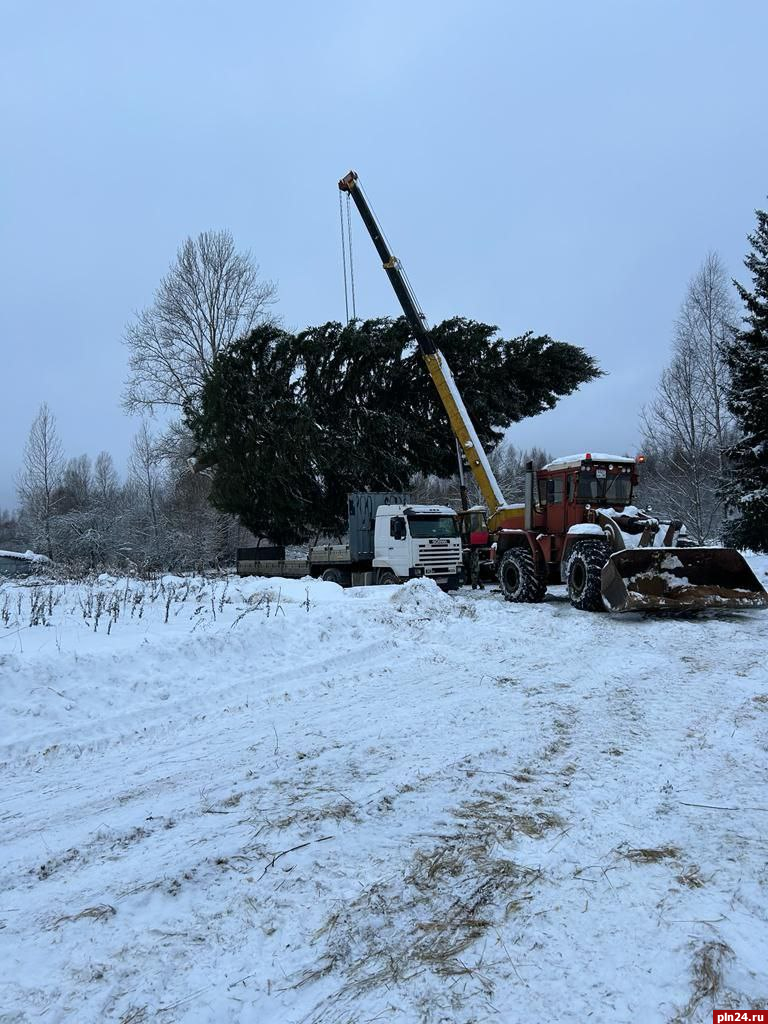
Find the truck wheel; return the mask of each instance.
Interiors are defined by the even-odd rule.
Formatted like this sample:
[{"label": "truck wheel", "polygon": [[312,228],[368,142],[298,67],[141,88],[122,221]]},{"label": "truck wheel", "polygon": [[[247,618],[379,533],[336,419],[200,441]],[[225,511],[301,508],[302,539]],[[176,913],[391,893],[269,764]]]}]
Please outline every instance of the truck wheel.
[{"label": "truck wheel", "polygon": [[340,570],[333,568],[329,568],[324,571],[321,576],[321,580],[328,582],[333,582],[343,587],[344,581],[343,576]]},{"label": "truck wheel", "polygon": [[601,571],[610,556],[610,549],[603,541],[580,541],[575,544],[568,560],[567,584],[569,600],[574,607],[580,610],[595,611],[604,611],[601,583]]},{"label": "truck wheel", "polygon": [[400,578],[393,572],[395,571],[385,569],[380,572],[378,581],[379,585],[394,585],[400,583]]},{"label": "truck wheel", "polygon": [[542,601],[546,593],[546,582],[538,574],[532,553],[528,548],[516,547],[506,552],[501,560],[498,572],[498,577],[502,593],[506,601],[521,603],[532,603]]}]

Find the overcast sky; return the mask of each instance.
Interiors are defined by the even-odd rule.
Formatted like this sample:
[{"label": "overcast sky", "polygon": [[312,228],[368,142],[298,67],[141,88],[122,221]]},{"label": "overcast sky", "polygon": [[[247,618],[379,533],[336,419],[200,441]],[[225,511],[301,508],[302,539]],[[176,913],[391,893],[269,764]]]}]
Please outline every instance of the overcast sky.
[{"label": "overcast sky", "polygon": [[[431,322],[458,314],[494,323],[508,336],[530,329],[584,346],[609,374],[511,434],[520,447],[537,443],[557,454],[581,449],[633,451],[639,442],[638,415],[667,356],[673,321],[688,281],[710,248],[719,252],[732,274],[742,277],[747,235],[768,191],[768,87],[765,70],[768,6],[765,2],[627,2],[365,2],[355,4],[220,2],[2,2],[0,216],[2,386],[0,390],[0,506],[15,504],[14,477],[31,422],[44,399],[52,407],[67,455],[111,450],[122,473],[136,425],[119,407],[127,360],[121,334],[132,312],[146,304],[186,235],[226,227],[278,285],[278,311],[289,329],[344,317],[336,181],[355,167]],[[355,223],[354,248],[358,314],[365,317],[400,313],[362,225]]]}]

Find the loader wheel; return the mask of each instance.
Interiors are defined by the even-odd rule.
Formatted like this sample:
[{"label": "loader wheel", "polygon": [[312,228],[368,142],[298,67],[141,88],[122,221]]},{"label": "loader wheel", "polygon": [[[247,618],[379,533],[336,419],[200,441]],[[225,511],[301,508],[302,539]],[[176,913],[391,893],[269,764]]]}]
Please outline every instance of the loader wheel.
[{"label": "loader wheel", "polygon": [[499,566],[498,577],[502,593],[506,601],[520,603],[531,603],[543,601],[546,591],[546,581],[538,574],[532,553],[526,548],[518,547],[507,551],[503,556]]},{"label": "loader wheel", "polygon": [[604,611],[601,583],[601,571],[610,556],[610,550],[606,544],[601,541],[588,540],[575,543],[568,561],[568,595],[571,603],[576,609],[591,611]]},{"label": "loader wheel", "polygon": [[391,570],[383,570],[380,574],[378,580],[379,585],[395,585],[400,583],[399,577]]}]

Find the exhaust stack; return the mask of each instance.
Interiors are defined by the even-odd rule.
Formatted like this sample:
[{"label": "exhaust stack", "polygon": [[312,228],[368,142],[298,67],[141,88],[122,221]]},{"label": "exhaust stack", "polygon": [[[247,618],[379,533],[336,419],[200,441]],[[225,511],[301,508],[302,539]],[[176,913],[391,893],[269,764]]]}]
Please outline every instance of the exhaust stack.
[{"label": "exhaust stack", "polygon": [[524,522],[524,529],[528,531],[533,530],[534,491],[534,472],[533,461],[526,462],[525,473],[525,499]]}]

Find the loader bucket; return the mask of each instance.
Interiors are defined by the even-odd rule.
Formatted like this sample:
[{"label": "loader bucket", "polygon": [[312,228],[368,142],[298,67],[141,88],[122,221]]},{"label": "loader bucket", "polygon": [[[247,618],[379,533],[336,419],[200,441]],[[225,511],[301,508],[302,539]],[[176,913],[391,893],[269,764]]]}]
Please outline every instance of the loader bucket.
[{"label": "loader bucket", "polygon": [[636,548],[615,552],[603,568],[601,579],[604,602],[609,611],[657,611],[685,613],[707,609],[729,609],[768,608],[768,595],[742,555],[736,549],[696,547],[669,548]]}]

